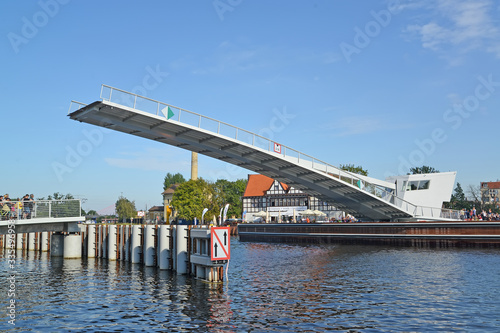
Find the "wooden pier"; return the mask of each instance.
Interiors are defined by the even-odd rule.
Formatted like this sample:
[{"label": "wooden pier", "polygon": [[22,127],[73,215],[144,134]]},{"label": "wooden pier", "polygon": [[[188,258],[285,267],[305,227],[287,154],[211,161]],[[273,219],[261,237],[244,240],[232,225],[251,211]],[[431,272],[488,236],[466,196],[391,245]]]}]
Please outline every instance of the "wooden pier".
[{"label": "wooden pier", "polygon": [[238,229],[239,241],[298,243],[316,243],[385,244],[405,246],[468,247],[500,247],[500,222],[485,222],[457,221],[455,222],[397,222],[333,223],[301,224],[239,224]]}]

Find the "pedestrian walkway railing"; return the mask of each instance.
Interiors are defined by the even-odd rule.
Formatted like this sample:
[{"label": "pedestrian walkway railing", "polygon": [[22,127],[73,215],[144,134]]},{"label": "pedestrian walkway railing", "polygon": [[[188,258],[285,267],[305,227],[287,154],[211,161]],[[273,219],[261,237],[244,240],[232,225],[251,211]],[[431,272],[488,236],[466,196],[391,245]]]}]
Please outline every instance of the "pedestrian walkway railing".
[{"label": "pedestrian walkway railing", "polygon": [[[373,184],[361,179],[357,174],[346,171],[287,146],[254,133],[218,120],[169,104],[102,84],[100,98],[104,101],[114,103],[159,116],[207,131],[230,138],[263,150],[280,155],[289,161],[303,167],[311,168],[339,179],[394,205],[413,216],[429,216],[423,214],[432,213],[432,217],[459,216],[459,212],[451,212],[447,210],[443,210],[432,208],[417,206],[396,196],[393,191],[377,184]],[[75,107],[84,107],[83,103],[72,101],[70,111]]]},{"label": "pedestrian walkway railing", "polygon": [[81,217],[81,199],[67,199],[65,200],[46,200],[24,201],[4,201],[0,202],[0,216],[2,220],[6,220],[13,219],[18,220],[40,218],[53,218],[76,217]]}]

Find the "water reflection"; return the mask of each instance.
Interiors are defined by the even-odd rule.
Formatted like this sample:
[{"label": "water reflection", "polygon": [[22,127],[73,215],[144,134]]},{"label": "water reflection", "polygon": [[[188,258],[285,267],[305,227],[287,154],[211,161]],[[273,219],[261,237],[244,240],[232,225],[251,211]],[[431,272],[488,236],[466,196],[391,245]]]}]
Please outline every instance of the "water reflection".
[{"label": "water reflection", "polygon": [[[328,330],[355,331],[459,331],[484,330],[497,331],[500,327],[497,314],[500,309],[500,284],[496,283],[500,270],[500,254],[498,250],[428,249],[335,245],[311,246],[258,243],[241,243],[232,238],[232,258],[229,264],[229,281],[222,284],[210,284],[171,272],[129,263],[96,259],[70,260],[49,257],[46,253],[18,252],[18,292],[19,309],[16,330],[55,331],[61,330],[92,331],[141,330],[167,332],[186,330],[197,332],[270,331],[298,331],[321,332]],[[1,296],[7,294],[6,285],[0,285]],[[5,298],[0,296],[0,305],[5,308]],[[6,267],[6,261],[4,257],[0,261],[2,267]],[[0,326],[5,328],[6,322],[2,316]],[[0,273],[4,278],[7,268]]]}]

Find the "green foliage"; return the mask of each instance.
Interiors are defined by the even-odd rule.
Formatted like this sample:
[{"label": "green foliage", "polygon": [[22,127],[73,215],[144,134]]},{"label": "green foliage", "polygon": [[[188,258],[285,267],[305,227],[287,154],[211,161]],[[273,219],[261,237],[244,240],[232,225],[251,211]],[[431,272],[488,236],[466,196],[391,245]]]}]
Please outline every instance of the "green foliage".
[{"label": "green foliage", "polygon": [[134,218],[137,214],[134,201],[131,201],[126,198],[122,196],[120,196],[117,201],[115,205],[115,209],[119,219],[125,219]]},{"label": "green foliage", "polygon": [[222,207],[229,203],[230,205],[228,209],[227,216],[230,217],[232,216],[241,217],[242,211],[242,197],[246,187],[247,183],[247,179],[240,179],[233,182],[228,181],[223,179],[220,179],[215,182],[214,187],[216,197],[213,203],[217,205],[218,207]]},{"label": "green foliage", "polygon": [[170,174],[172,173],[167,173],[167,174],[164,179],[163,189],[165,190],[169,188],[171,185],[176,184],[181,184],[187,181],[185,179],[180,173],[176,173],[175,175]]},{"label": "green foliage", "polygon": [[74,197],[73,195],[69,193],[65,195],[59,192],[55,192],[51,195],[48,195],[47,199],[44,198],[46,197],[37,198],[37,200],[67,200],[74,199]]},{"label": "green foliage", "polygon": [[466,198],[463,190],[460,184],[460,183],[457,182],[457,184],[454,190],[454,193],[452,194],[450,202],[445,204],[445,207],[448,208],[458,210],[465,209],[469,209],[471,208],[471,204]]},{"label": "green foliage", "polygon": [[341,163],[340,168],[340,169],[354,173],[366,176],[368,176],[368,171],[363,169],[361,166],[354,166],[354,164],[350,164],[342,165]]},{"label": "green foliage", "polygon": [[425,166],[419,167],[414,167],[410,168],[410,173],[407,174],[420,174],[433,173],[437,173],[441,172],[432,167],[423,165]]},{"label": "green foliage", "polygon": [[51,200],[53,201],[50,204],[41,202],[37,204],[37,217],[48,217],[50,212],[50,217],[63,217],[78,216],[78,214],[84,215],[84,210],[82,210],[78,201],[64,201],[74,199],[73,195],[69,193],[65,195],[58,192],[56,192],[51,195],[48,195],[47,199],[44,196],[35,200]]},{"label": "green foliage", "polygon": [[208,182],[201,178],[196,180],[190,180],[181,184],[175,191],[171,203],[177,213],[178,218],[191,220],[195,217],[201,221],[201,215],[204,208],[210,209],[206,216],[212,216],[216,208],[212,201],[215,196],[214,189]]},{"label": "green foliage", "polygon": [[190,180],[181,184],[175,191],[172,200],[172,205],[176,211],[179,218],[184,219],[191,220],[195,217],[200,220],[203,209],[208,207],[208,211],[205,216],[206,221],[210,220],[215,216],[219,216],[221,207],[222,208],[229,203],[229,208],[227,213],[227,217],[234,216],[240,217],[242,213],[242,197],[248,180],[242,179],[233,182],[221,179],[214,183],[208,182],[201,178],[197,180]]},{"label": "green foliage", "polygon": [[99,214],[94,210],[89,210],[86,215],[88,215],[95,216]]}]

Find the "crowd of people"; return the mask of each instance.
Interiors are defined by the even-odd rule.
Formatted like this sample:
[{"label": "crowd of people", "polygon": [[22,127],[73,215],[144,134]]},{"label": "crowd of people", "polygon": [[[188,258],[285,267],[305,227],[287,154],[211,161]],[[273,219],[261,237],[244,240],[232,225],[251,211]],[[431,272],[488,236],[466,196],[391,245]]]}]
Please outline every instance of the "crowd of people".
[{"label": "crowd of people", "polygon": [[16,219],[29,219],[33,217],[33,213],[34,203],[35,199],[33,194],[26,194],[21,198],[11,199],[8,193],[4,195],[0,195],[0,216],[1,220]]},{"label": "crowd of people", "polygon": [[470,210],[462,209],[461,214],[461,218],[462,220],[473,221],[500,221],[500,214],[492,212],[492,209],[487,210],[482,210],[481,212],[477,212],[476,208],[474,207]]}]

